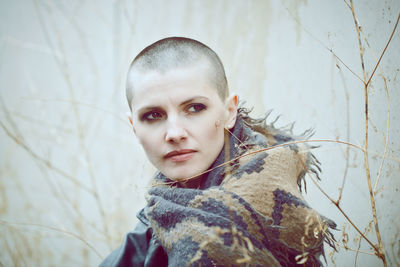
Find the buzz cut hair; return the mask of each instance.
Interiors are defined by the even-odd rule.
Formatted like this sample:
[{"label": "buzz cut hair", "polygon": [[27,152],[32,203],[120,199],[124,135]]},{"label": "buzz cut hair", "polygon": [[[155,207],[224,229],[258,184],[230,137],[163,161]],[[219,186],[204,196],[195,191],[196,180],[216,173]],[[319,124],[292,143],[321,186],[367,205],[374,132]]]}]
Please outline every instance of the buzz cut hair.
[{"label": "buzz cut hair", "polygon": [[203,62],[206,62],[209,66],[208,74],[207,75],[210,80],[212,86],[214,86],[220,98],[223,100],[227,99],[229,89],[223,64],[218,56],[211,48],[200,42],[189,38],[181,37],[167,37],[169,38],[162,39],[150,45],[141,51],[134,59],[129,67],[128,76],[126,84],[126,96],[130,110],[132,106],[134,82],[129,79],[129,73],[133,71],[145,72],[148,71],[156,71],[162,73],[178,68],[186,67]]}]

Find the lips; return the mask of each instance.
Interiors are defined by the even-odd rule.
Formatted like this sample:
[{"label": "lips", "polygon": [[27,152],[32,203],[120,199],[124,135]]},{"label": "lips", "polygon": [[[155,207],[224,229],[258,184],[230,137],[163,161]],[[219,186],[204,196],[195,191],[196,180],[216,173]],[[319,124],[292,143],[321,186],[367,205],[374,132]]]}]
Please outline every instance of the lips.
[{"label": "lips", "polygon": [[164,156],[164,158],[175,162],[183,162],[188,160],[192,158],[196,152],[196,150],[188,149],[183,149],[179,150],[175,150],[168,153]]}]

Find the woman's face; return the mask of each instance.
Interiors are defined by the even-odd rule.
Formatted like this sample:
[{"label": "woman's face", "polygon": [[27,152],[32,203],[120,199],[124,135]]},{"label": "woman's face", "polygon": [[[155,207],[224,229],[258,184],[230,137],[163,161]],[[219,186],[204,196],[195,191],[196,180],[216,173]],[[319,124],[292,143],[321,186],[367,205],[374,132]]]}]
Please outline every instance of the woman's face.
[{"label": "woman's face", "polygon": [[131,121],[136,135],[143,147],[149,159],[158,170],[170,179],[177,181],[198,175],[208,169],[217,157],[223,147],[224,139],[224,127],[232,128],[236,119],[237,96],[232,96],[223,101],[219,96],[216,89],[212,86],[206,74],[206,63],[189,67],[170,70],[165,73],[154,71],[135,73],[130,75],[130,79],[134,84],[134,98],[132,102],[132,116]]}]

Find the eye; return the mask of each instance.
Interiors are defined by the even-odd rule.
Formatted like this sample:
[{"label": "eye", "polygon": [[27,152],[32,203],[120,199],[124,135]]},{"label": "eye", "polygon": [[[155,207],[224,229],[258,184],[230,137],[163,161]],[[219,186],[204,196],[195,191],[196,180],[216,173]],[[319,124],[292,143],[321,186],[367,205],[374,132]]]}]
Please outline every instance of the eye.
[{"label": "eye", "polygon": [[187,112],[190,113],[196,113],[201,112],[201,111],[206,109],[206,106],[203,104],[198,103],[194,103],[194,104],[189,105],[187,109]]},{"label": "eye", "polygon": [[145,113],[141,116],[141,120],[145,121],[149,121],[149,122],[157,120],[161,120],[163,118],[163,114],[161,112],[157,111],[150,111]]}]

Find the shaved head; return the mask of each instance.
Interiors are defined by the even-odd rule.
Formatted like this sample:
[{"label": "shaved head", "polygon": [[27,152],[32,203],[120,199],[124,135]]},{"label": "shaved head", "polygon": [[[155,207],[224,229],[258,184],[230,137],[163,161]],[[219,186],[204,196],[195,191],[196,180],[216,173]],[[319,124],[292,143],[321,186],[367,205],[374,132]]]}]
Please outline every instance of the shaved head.
[{"label": "shaved head", "polygon": [[126,88],[126,95],[130,110],[132,107],[132,100],[134,96],[135,78],[139,75],[131,75],[134,73],[144,73],[154,71],[164,74],[171,70],[181,68],[186,68],[198,64],[207,64],[207,76],[211,85],[217,90],[218,94],[222,100],[225,100],[228,95],[228,88],[227,81],[223,65],[218,56],[214,51],[207,46],[195,40],[181,37],[170,37],[158,41],[143,49],[135,58],[131,64],[128,73]]}]

